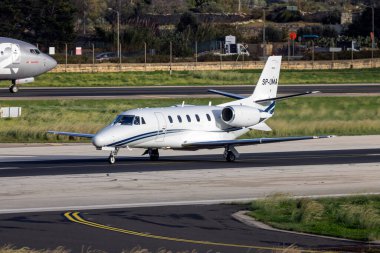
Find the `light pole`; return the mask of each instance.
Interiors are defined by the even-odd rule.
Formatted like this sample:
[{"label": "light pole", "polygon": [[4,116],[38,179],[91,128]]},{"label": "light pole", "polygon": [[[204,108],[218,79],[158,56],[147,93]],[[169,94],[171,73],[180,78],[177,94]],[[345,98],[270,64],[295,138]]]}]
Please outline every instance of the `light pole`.
[{"label": "light pole", "polygon": [[120,45],[120,15],[119,11],[117,11],[111,8],[108,8],[108,10],[116,13],[117,15],[117,56],[121,58]]},{"label": "light pole", "polygon": [[266,37],[265,39],[266,35],[266,31],[265,29],[266,29],[265,25],[266,17],[265,9],[263,9],[263,56],[265,59],[266,53]]},{"label": "light pole", "polygon": [[372,68],[373,66],[374,50],[375,35],[374,22],[374,6],[372,6],[372,41],[371,39],[372,44],[371,56]]}]

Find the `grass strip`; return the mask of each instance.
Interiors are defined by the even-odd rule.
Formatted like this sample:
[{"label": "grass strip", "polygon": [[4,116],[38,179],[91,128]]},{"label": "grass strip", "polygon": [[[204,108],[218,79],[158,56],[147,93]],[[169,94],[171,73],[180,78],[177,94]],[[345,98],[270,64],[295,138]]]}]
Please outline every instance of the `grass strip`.
[{"label": "grass strip", "polygon": [[322,198],[315,199],[305,198],[296,199],[284,194],[276,194],[263,199],[251,202],[251,210],[249,214],[256,219],[277,228],[287,230],[303,232],[337,237],[367,241],[380,240],[380,195],[374,195]]},{"label": "grass strip", "polygon": [[[0,107],[13,106],[22,106],[22,114],[21,118],[0,119],[0,142],[6,143],[19,142],[51,142],[74,141],[66,137],[45,134],[49,130],[70,131],[75,132],[94,133],[109,123],[121,112],[132,108],[157,107],[169,106],[182,103],[183,99],[154,99],[150,100],[142,99],[136,100],[116,99],[114,100],[43,100],[21,101],[0,101]],[[262,137],[333,134],[338,135],[361,135],[380,134],[380,97],[305,97],[281,101],[277,103],[274,117],[268,120],[268,125],[275,131],[269,132],[251,131],[244,138]],[[186,104],[207,105],[210,100],[216,105],[230,100],[224,98],[214,99],[200,98],[198,99],[186,99]]]},{"label": "grass strip", "polygon": [[[113,86],[144,86],[151,85],[155,86],[170,85],[234,85],[255,84],[260,76],[261,70],[228,70],[224,71],[174,71],[172,75],[167,72],[162,71],[146,72],[97,73],[47,73],[36,78],[35,82],[25,85],[29,87],[90,87]],[[325,84],[348,83],[377,83],[380,79],[380,69],[353,69],[349,70],[307,70],[303,71],[295,70],[282,70],[280,81],[281,85],[288,84]],[[7,87],[11,84],[9,81],[0,82],[0,87]]]}]

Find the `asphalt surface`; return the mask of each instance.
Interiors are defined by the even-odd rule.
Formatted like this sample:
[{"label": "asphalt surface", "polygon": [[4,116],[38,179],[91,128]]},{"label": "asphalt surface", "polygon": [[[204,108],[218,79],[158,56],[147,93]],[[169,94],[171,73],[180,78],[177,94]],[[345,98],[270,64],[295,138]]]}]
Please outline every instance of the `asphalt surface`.
[{"label": "asphalt surface", "polygon": [[[124,249],[140,247],[156,252],[163,248],[174,251],[219,252],[273,252],[274,248],[284,248],[294,245],[302,249],[365,252],[369,248],[380,247],[363,243],[264,230],[248,226],[233,219],[230,214],[248,207],[241,205],[194,205],[184,206],[147,207],[81,211],[77,218],[69,219],[66,212],[54,212],[7,214],[0,214],[0,245],[10,244],[20,247],[26,246],[39,249],[54,248],[62,246],[75,252],[85,252],[89,249],[97,249],[109,252],[120,252]],[[159,161],[151,162],[145,157],[119,157],[117,165],[108,165],[107,158],[65,159],[53,161],[0,162],[0,177],[10,177],[20,176],[31,177],[45,175],[58,175],[127,172],[216,169],[230,168],[231,164],[224,161],[221,155],[200,155],[180,156],[162,157]],[[233,164],[235,168],[256,168],[278,166],[287,166],[367,163],[380,163],[380,149],[354,149],[348,150],[289,152],[277,152],[254,154],[242,154],[241,158]]]},{"label": "asphalt surface", "polygon": [[[118,156],[116,164],[108,165],[107,157],[101,158],[90,158],[66,159],[51,161],[35,161],[13,162],[6,162],[0,163],[0,177],[34,176],[51,175],[85,174],[100,173],[135,172],[160,171],[194,170],[205,169],[216,169],[231,168],[231,163],[225,161],[222,155],[203,155],[181,156],[175,156],[165,157],[163,151],[159,161],[150,161],[147,156],[141,157],[132,157]],[[351,150],[339,150],[292,152],[248,153],[241,154],[240,158],[232,165],[236,168],[255,168],[281,166],[317,165],[338,164],[373,163],[380,162],[380,149],[353,149]]]},{"label": "asphalt surface", "polygon": [[[18,93],[12,94],[5,88],[0,89],[0,98],[43,98],[47,97],[51,98],[72,97],[119,97],[150,96],[195,96],[208,94],[207,89],[214,89],[221,90],[242,95],[248,95],[252,93],[254,85],[245,85],[243,86],[173,86],[151,87],[112,87],[90,88],[34,88],[22,87]],[[380,93],[380,84],[366,84],[360,85],[356,84],[338,85],[330,84],[332,85],[283,85],[278,87],[278,92],[281,94],[293,94],[316,90],[320,91],[324,94],[343,94],[347,93],[368,94],[376,94]]]},{"label": "asphalt surface", "polygon": [[120,252],[124,249],[130,249],[137,247],[148,249],[156,253],[158,249],[167,249],[175,252],[196,250],[196,252],[229,252],[233,253],[246,252],[273,252],[273,248],[285,248],[292,245],[304,249],[318,250],[349,251],[363,252],[369,247],[373,248],[377,246],[356,242],[339,240],[264,230],[248,226],[233,219],[230,214],[247,207],[239,205],[199,205],[195,206],[176,206],[85,211],[79,215],[85,222],[79,223],[68,220],[62,212],[15,214],[0,215],[0,244],[10,244],[20,247],[25,246],[39,249],[54,248],[62,246],[75,252],[85,252],[89,249],[96,249],[111,252]]}]

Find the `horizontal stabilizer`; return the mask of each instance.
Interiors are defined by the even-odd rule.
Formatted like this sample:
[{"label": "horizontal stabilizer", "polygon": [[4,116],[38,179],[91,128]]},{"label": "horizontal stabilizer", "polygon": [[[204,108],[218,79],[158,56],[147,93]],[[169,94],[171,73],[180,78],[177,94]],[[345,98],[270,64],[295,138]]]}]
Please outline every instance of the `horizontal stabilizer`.
[{"label": "horizontal stabilizer", "polygon": [[192,143],[188,143],[181,145],[185,148],[196,149],[206,148],[210,149],[215,148],[219,148],[229,146],[241,146],[261,144],[292,141],[305,140],[314,139],[331,138],[336,136],[301,136],[299,137],[291,137],[269,138],[262,138],[246,139],[228,140],[216,141],[200,142]]},{"label": "horizontal stabilizer", "polygon": [[94,137],[96,135],[94,134],[79,133],[69,132],[65,132],[51,131],[46,132],[50,134],[61,135],[75,137],[90,138],[90,139]]},{"label": "horizontal stabilizer", "polygon": [[237,99],[244,99],[245,97],[240,95],[227,92],[211,89],[209,89],[208,92],[218,94],[223,96],[232,98]]},{"label": "horizontal stabilizer", "polygon": [[320,93],[320,91],[307,91],[307,92],[296,94],[284,96],[271,98],[266,99],[262,99],[255,101],[257,103],[266,102],[270,101],[286,99],[294,97],[296,97],[300,96],[313,94]]},{"label": "horizontal stabilizer", "polygon": [[258,124],[248,128],[251,130],[257,130],[262,131],[266,131],[268,132],[273,130],[264,122],[262,122]]}]

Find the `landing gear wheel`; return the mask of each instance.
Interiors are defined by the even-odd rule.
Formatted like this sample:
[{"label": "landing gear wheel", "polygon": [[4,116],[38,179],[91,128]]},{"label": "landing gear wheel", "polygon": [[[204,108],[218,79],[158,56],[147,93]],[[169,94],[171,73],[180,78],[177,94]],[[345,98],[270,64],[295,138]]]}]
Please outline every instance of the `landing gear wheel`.
[{"label": "landing gear wheel", "polygon": [[116,161],[116,157],[118,153],[119,149],[120,148],[116,147],[115,150],[111,151],[110,155],[108,159],[108,160],[110,164],[114,164]]},{"label": "landing gear wheel", "polygon": [[236,160],[236,156],[235,155],[232,151],[228,151],[225,158],[226,160],[226,161],[230,162],[234,162]]},{"label": "landing gear wheel", "polygon": [[19,89],[17,85],[13,85],[9,87],[9,91],[12,93],[16,93],[20,90]]},{"label": "landing gear wheel", "polygon": [[159,154],[158,149],[151,149],[148,151],[149,155],[151,161],[157,161],[159,158]]},{"label": "landing gear wheel", "polygon": [[115,164],[116,160],[116,157],[112,155],[110,155],[108,159],[109,163],[111,164]]}]

